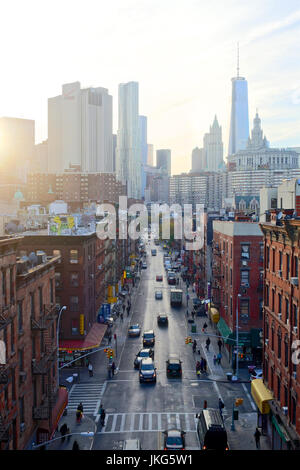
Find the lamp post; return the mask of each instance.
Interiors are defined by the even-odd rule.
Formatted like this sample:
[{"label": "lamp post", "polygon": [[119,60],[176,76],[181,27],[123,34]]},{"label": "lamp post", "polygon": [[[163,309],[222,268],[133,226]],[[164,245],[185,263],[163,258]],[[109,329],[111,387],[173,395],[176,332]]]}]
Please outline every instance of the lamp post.
[{"label": "lamp post", "polygon": [[88,437],[92,437],[96,434],[94,432],[90,431],[85,431],[87,432],[73,433],[66,434],[63,436],[61,436],[47,441],[37,445],[36,446],[33,442],[32,447],[33,451],[34,450],[41,447],[51,443],[57,440],[59,440],[65,437],[76,435],[79,435]]},{"label": "lamp post", "polygon": [[57,327],[56,335],[57,335],[57,369],[58,385],[59,387],[59,333],[60,319],[62,312],[66,310],[67,308],[68,307],[64,306],[62,307],[61,307],[58,318]]}]

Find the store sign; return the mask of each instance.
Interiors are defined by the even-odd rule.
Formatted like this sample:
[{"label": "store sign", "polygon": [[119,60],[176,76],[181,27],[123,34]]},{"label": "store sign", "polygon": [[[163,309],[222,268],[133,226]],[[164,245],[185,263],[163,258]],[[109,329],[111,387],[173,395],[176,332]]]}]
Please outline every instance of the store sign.
[{"label": "store sign", "polygon": [[81,314],[80,317],[80,334],[83,335],[84,333],[84,314]]}]

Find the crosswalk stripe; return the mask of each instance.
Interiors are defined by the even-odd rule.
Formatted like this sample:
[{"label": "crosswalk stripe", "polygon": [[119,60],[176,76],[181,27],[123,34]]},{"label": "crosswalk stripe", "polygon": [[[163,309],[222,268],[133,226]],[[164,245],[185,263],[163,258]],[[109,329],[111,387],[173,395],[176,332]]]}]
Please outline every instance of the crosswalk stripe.
[{"label": "crosswalk stripe", "polygon": [[101,399],[103,395],[105,388],[106,383],[91,384],[83,383],[81,384],[74,384],[69,392],[69,396],[67,409],[70,411],[76,411],[79,402],[83,402],[84,414],[92,414],[96,416],[100,405]]}]

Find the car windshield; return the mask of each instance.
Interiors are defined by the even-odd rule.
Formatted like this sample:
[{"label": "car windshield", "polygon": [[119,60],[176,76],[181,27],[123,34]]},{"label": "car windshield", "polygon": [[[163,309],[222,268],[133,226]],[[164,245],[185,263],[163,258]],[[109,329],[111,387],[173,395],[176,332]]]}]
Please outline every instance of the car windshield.
[{"label": "car windshield", "polygon": [[170,364],[168,365],[169,369],[178,369],[180,368],[180,364],[176,363],[172,363],[174,364]]},{"label": "car windshield", "polygon": [[179,436],[171,436],[173,437],[168,437],[166,441],[167,446],[168,445],[171,445],[182,446],[182,438]]},{"label": "car windshield", "polygon": [[151,333],[147,334],[144,334],[144,338],[149,339],[153,338],[154,335]]},{"label": "car windshield", "polygon": [[149,364],[143,364],[141,368],[143,370],[151,370],[155,369],[153,367],[153,365]]},{"label": "car windshield", "polygon": [[132,327],[131,325],[129,329],[137,329],[140,327],[137,325],[133,325]]}]

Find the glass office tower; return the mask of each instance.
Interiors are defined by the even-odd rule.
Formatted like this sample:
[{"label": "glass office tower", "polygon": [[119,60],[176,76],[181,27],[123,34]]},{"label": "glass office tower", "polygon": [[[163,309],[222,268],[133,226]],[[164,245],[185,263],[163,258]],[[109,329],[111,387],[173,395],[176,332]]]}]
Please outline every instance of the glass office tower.
[{"label": "glass office tower", "polygon": [[248,99],[248,86],[245,78],[237,76],[238,77],[232,78],[232,101],[231,114],[230,133],[228,155],[235,154],[238,150],[242,150],[246,148],[249,135]]}]

